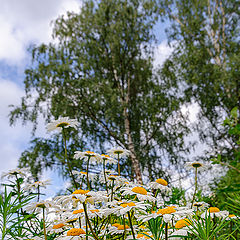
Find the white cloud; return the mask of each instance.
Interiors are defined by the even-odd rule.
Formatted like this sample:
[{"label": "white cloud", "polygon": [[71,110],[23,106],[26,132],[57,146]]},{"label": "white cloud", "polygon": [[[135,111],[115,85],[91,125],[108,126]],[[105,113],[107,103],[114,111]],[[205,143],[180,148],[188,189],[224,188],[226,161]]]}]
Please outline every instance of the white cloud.
[{"label": "white cloud", "polygon": [[[14,168],[16,168],[18,159],[22,153],[27,147],[31,138],[32,124],[28,124],[23,126],[20,121],[16,123],[17,124],[11,127],[9,125],[8,113],[9,115],[11,108],[8,106],[12,104],[18,106],[20,103],[20,98],[24,95],[24,91],[15,83],[8,80],[0,79],[0,131],[1,139],[0,150],[1,154],[0,163],[1,167],[0,174],[1,176],[1,171],[5,171]],[[41,137],[47,137],[44,120],[40,117],[38,121],[39,122],[36,134],[36,136]]]},{"label": "white cloud", "polygon": [[167,58],[169,57],[173,50],[173,48],[169,46],[167,40],[165,40],[161,42],[157,47],[154,53],[154,63],[153,63],[155,66],[162,65]]},{"label": "white cloud", "polygon": [[44,0],[40,1],[26,0],[10,0],[6,1],[4,0],[0,0],[1,5],[0,12],[0,35],[2,36],[0,39],[0,60],[4,60],[11,64],[18,64],[21,60],[25,58],[27,54],[26,49],[30,43],[35,43],[48,42],[51,40],[52,26],[50,26],[50,22],[55,19],[60,15],[65,13],[67,11],[73,11],[78,12],[80,8],[80,0]]},{"label": "white cloud", "polygon": [[1,140],[0,148],[1,156],[0,161],[1,167],[1,171],[5,171],[16,167],[17,163],[17,159],[22,151],[22,147],[30,136],[29,130],[28,132],[28,127],[24,127],[20,126],[13,128],[9,126],[8,117],[9,109],[8,105],[12,104],[16,104],[19,102],[20,98],[23,94],[23,91],[14,83],[10,81],[4,80],[0,80],[0,124]]}]

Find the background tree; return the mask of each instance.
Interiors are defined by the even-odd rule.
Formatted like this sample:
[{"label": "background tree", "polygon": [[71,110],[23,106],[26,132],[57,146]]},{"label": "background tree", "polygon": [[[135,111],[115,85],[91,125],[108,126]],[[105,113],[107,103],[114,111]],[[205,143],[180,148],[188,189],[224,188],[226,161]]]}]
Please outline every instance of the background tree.
[{"label": "background tree", "polygon": [[201,142],[207,144],[209,153],[202,156],[203,159],[208,159],[214,156],[221,156],[220,162],[229,168],[226,172],[226,176],[216,181],[215,190],[217,193],[214,203],[218,202],[221,207],[226,199],[225,193],[231,191],[239,192],[239,172],[239,136],[230,132],[228,127],[223,122],[226,117],[234,114],[236,129],[239,124],[240,119],[235,106],[240,106],[240,49],[239,34],[240,26],[239,5],[236,1],[230,0],[205,0],[203,1],[175,0],[173,1],[161,1],[161,14],[169,20],[172,24],[168,31],[169,41],[174,48],[173,53],[166,63],[162,72],[168,79],[177,80],[184,91],[185,104],[190,105],[194,102],[199,108],[198,119],[192,125],[192,129],[196,131],[199,135]]},{"label": "background tree", "polygon": [[[151,177],[167,175],[171,172],[167,170],[170,163],[182,162],[183,158],[182,153],[188,150],[184,145],[183,137],[188,131],[180,109],[182,99],[178,93],[178,82],[159,77],[159,73],[154,70],[152,63],[154,37],[152,29],[157,20],[156,9],[157,5],[154,1],[136,0],[111,0],[93,1],[84,1],[80,14],[68,13],[67,17],[59,17],[55,23],[53,35],[56,40],[56,44],[41,45],[32,49],[33,65],[26,70],[25,86],[26,94],[22,99],[21,106],[15,108],[11,113],[10,120],[12,124],[20,118],[24,124],[28,121],[33,122],[36,129],[39,114],[42,114],[46,120],[63,116],[77,118],[80,123],[80,133],[78,134],[74,131],[67,131],[67,137],[71,137],[69,144],[71,158],[74,150],[83,150],[90,147],[95,150],[104,151],[112,145],[118,145],[131,151],[130,158],[122,168],[126,174],[136,178],[138,182],[142,182],[142,170]],[[33,173],[38,176],[42,169],[58,165],[64,170],[60,155],[63,149],[61,136],[55,135],[53,140],[35,138],[31,143],[30,148],[23,153],[19,163],[22,166],[30,165]],[[73,168],[82,169],[82,163],[78,161],[73,161]]]},{"label": "background tree", "polygon": [[213,0],[195,1],[186,0],[182,1],[174,0],[175,1],[160,2],[163,4],[161,9],[165,17],[171,21],[172,25],[168,30],[169,43],[170,41],[174,49],[173,53],[165,65],[164,73],[169,79],[178,80],[184,90],[185,97],[185,101],[188,105],[194,102],[201,108],[198,115],[198,120],[194,127],[198,132],[201,140],[209,146],[212,153],[218,153],[220,148],[227,145],[234,145],[234,141],[227,137],[226,130],[222,125],[223,120],[230,115],[231,110],[236,106],[240,106],[240,88],[239,73],[240,60],[239,51],[240,47],[239,40],[240,21],[239,14],[239,5],[234,1]]}]

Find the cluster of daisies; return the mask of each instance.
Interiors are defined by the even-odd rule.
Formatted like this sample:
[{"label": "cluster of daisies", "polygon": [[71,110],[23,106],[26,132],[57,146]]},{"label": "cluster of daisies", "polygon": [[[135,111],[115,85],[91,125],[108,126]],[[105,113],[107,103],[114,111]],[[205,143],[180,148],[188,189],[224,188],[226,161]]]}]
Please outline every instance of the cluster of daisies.
[{"label": "cluster of daisies", "polygon": [[[151,239],[155,240],[166,239],[182,239],[192,233],[194,230],[193,224],[195,219],[214,219],[218,218],[231,221],[238,218],[226,211],[221,211],[216,207],[209,207],[205,202],[195,202],[193,197],[192,203],[183,206],[175,205],[166,205],[164,199],[171,191],[166,180],[160,178],[145,185],[130,181],[121,175],[119,165],[119,159],[128,156],[130,151],[120,148],[117,148],[106,151],[108,155],[95,153],[91,151],[75,151],[74,159],[82,159],[86,161],[87,167],[86,172],[73,170],[70,174],[73,178],[75,185],[75,190],[68,194],[58,196],[50,200],[32,202],[25,207],[25,212],[38,214],[38,218],[43,220],[43,230],[41,236],[29,236],[28,239],[37,240],[41,239],[74,240],[87,239],[91,240],[124,239],[128,240],[135,239],[140,240]],[[47,125],[48,132],[56,129],[61,130],[70,127],[77,128],[77,121],[69,118],[61,118]],[[96,176],[90,173],[89,168],[90,163],[102,164],[102,171],[98,174],[97,178],[101,185],[103,190],[97,191],[92,187]],[[25,184],[24,191],[40,190],[50,184],[49,180]],[[29,169],[15,169],[3,175],[5,177],[25,177]],[[194,162],[186,164],[197,172],[207,167],[199,162]],[[116,171],[105,169],[111,164],[118,165]],[[18,238],[23,240],[27,238]]]},{"label": "cluster of daisies", "polygon": [[[77,189],[70,194],[58,196],[50,200],[45,200],[36,202],[32,202],[25,207],[26,212],[38,214],[39,220],[44,217],[45,225],[45,236],[31,236],[27,238],[38,240],[55,239],[63,240],[98,239],[134,239],[143,240],[148,239],[182,239],[181,236],[188,236],[193,229],[192,224],[194,219],[200,218],[204,220],[208,217],[212,219],[217,218],[228,220],[238,219],[235,215],[231,215],[228,211],[221,211],[216,207],[209,207],[205,202],[194,202],[193,206],[188,205],[184,206],[173,205],[165,206],[162,195],[167,196],[171,191],[166,180],[160,178],[153,182],[143,185],[137,184],[119,175],[110,173],[106,171],[107,184],[107,190],[97,191],[86,189]],[[8,177],[20,175],[21,177],[25,176],[28,169],[15,169],[5,174]],[[39,181],[32,184],[28,184],[26,190],[45,187],[49,184],[49,181]],[[162,233],[157,238],[152,230],[151,225],[154,221],[158,223]],[[104,175],[101,171],[99,178],[104,182]],[[81,176],[86,178],[86,173]],[[23,240],[24,238],[18,238]]]}]

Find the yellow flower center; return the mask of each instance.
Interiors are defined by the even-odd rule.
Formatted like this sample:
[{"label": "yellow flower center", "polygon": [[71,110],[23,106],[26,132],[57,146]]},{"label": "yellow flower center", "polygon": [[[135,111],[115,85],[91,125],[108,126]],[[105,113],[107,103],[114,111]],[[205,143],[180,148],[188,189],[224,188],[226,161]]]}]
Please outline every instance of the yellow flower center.
[{"label": "yellow flower center", "polygon": [[78,218],[74,218],[74,219],[67,220],[66,223],[73,223],[78,220]]},{"label": "yellow flower center", "polygon": [[232,218],[237,216],[233,214],[231,214],[227,217]]},{"label": "yellow flower center", "polygon": [[163,209],[159,209],[157,213],[158,214],[162,214],[162,215],[166,214],[170,214],[176,212],[175,207],[173,206],[169,207]]},{"label": "yellow flower center", "polygon": [[67,236],[78,236],[82,234],[85,234],[86,233],[83,229],[79,228],[74,228],[70,229],[67,233]]},{"label": "yellow flower center", "polygon": [[129,206],[129,207],[136,206],[135,203],[131,202],[127,203],[124,203],[120,205],[121,207],[125,208]]},{"label": "yellow flower center", "polygon": [[82,172],[79,173],[86,175],[88,173],[86,172],[80,171]]},{"label": "yellow flower center", "polygon": [[115,227],[117,227],[121,225],[119,223],[115,223],[111,225]]},{"label": "yellow flower center", "polygon": [[[148,234],[147,232],[139,233],[139,234],[137,234],[136,238],[144,238],[144,239],[150,239],[151,238],[145,235],[144,234]],[[145,233],[143,234],[143,233]]]},{"label": "yellow flower center", "polygon": [[85,155],[88,156],[94,156],[96,154],[94,152],[90,151],[85,151]]},{"label": "yellow flower center", "polygon": [[58,124],[57,123],[56,127],[64,127],[70,125],[70,124],[66,122],[62,122]]},{"label": "yellow flower center", "polygon": [[102,154],[101,156],[105,158],[110,158],[110,156],[108,155]]},{"label": "yellow flower center", "polygon": [[134,202],[130,202],[126,204],[128,204],[128,206],[136,206]]},{"label": "yellow flower center", "polygon": [[118,175],[109,175],[108,178],[110,180],[115,180]]},{"label": "yellow flower center", "polygon": [[89,190],[84,190],[78,189],[80,190],[76,190],[71,194],[85,194],[89,192]]},{"label": "yellow flower center", "polygon": [[165,180],[160,178],[161,179],[157,179],[156,181],[159,185],[160,184],[164,186],[167,186],[168,184],[169,183]]},{"label": "yellow flower center", "polygon": [[147,195],[147,193],[146,189],[145,189],[142,187],[134,187],[132,190],[133,192],[138,194]]},{"label": "yellow flower center", "polygon": [[64,227],[62,226],[66,226],[62,223],[54,225],[53,224],[53,229],[58,229]]},{"label": "yellow flower center", "polygon": [[[124,230],[124,225],[121,225],[117,226],[117,229],[120,230]],[[129,229],[129,226],[127,225],[125,225],[125,229]]]},{"label": "yellow flower center", "polygon": [[89,210],[93,213],[98,212],[100,211],[98,209]]},{"label": "yellow flower center", "polygon": [[208,212],[213,213],[220,212],[220,209],[216,207],[210,207],[208,210]]},{"label": "yellow flower center", "polygon": [[189,225],[191,224],[189,223],[188,219],[182,219],[178,221],[177,221],[175,225],[175,228],[179,229]]},{"label": "yellow flower center", "polygon": [[201,203],[194,203],[193,206],[197,207],[201,207],[205,204]]},{"label": "yellow flower center", "polygon": [[46,207],[44,203],[40,203],[35,205],[37,206],[35,207],[41,208],[45,208]]},{"label": "yellow flower center", "polygon": [[73,214],[83,213],[84,211],[84,209],[80,209],[79,210],[75,210],[74,209]]},{"label": "yellow flower center", "polygon": [[116,154],[120,154],[124,152],[123,150],[117,150],[112,153]]},{"label": "yellow flower center", "polygon": [[193,164],[192,162],[192,167],[197,168],[204,166],[200,163],[196,162],[194,162]]}]

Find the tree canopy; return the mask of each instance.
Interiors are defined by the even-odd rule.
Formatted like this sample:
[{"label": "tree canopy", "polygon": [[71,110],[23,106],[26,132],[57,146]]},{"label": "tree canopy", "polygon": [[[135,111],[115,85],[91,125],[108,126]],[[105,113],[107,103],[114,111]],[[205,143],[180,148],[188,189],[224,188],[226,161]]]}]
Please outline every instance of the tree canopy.
[{"label": "tree canopy", "polygon": [[166,5],[163,6],[165,17],[171,21],[172,25],[168,30],[169,41],[174,43],[174,50],[165,67],[166,76],[172,79],[176,78],[181,82],[184,89],[184,97],[186,103],[196,102],[200,108],[198,120],[193,127],[198,131],[201,141],[208,144],[213,155],[223,151],[224,146],[234,146],[234,139],[228,138],[226,132],[222,125],[223,120],[230,115],[231,110],[236,106],[240,107],[240,93],[239,68],[240,60],[239,53],[240,45],[239,38],[240,28],[239,7],[236,1],[213,0],[195,1],[176,1],[162,2]]},{"label": "tree canopy", "polygon": [[[56,43],[44,44],[32,48],[32,66],[26,69],[25,88],[26,94],[22,99],[21,105],[12,110],[10,120],[12,124],[20,119],[25,123],[31,120],[37,128],[38,117],[42,114],[46,121],[61,116],[67,116],[78,119],[80,123],[80,134],[69,130],[66,135],[72,139],[68,143],[71,154],[76,150],[85,150],[89,148],[103,152],[108,148],[115,145],[129,149],[131,153],[130,157],[122,167],[126,174],[136,178],[138,182],[142,182],[142,174],[143,170],[150,178],[157,176],[169,175],[168,167],[170,163],[179,163],[184,159],[182,153],[189,151],[184,142],[184,137],[189,131],[180,108],[183,100],[178,82],[163,75],[153,65],[154,36],[153,27],[158,19],[157,6],[156,1],[138,0],[107,0],[97,1],[89,0],[84,2],[80,13],[68,13],[67,17],[61,16],[55,22],[53,34]],[[64,170],[60,155],[63,149],[61,136],[55,135],[53,140],[34,138],[30,147],[21,155],[20,166],[30,165],[36,179],[43,168],[57,166]],[[73,161],[73,169],[82,169],[82,161]]]}]

